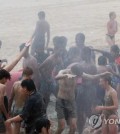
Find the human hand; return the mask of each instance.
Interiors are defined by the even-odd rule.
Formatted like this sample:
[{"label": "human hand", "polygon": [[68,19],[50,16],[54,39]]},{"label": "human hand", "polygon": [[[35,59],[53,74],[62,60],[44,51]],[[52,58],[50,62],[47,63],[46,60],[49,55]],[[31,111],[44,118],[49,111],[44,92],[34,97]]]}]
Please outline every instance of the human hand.
[{"label": "human hand", "polygon": [[70,79],[71,78],[75,78],[76,76],[77,75],[67,74],[67,78]]},{"label": "human hand", "polygon": [[99,112],[103,110],[104,110],[104,106],[96,106],[95,109],[98,113]]}]

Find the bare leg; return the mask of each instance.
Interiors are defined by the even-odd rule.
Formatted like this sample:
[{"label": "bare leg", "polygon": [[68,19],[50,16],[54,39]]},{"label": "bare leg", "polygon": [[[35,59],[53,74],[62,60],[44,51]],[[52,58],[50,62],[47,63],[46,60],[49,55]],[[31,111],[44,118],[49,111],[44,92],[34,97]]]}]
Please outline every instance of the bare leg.
[{"label": "bare leg", "polygon": [[65,119],[60,119],[58,122],[58,126],[57,130],[55,134],[61,134],[63,131],[65,127]]},{"label": "bare leg", "polygon": [[77,113],[77,126],[79,134],[82,134],[85,124],[86,118],[85,120],[84,113],[80,111]]},{"label": "bare leg", "polygon": [[109,125],[105,124],[105,122],[103,122],[102,129],[102,134],[108,134],[108,126]]},{"label": "bare leg", "polygon": [[77,119],[76,118],[72,118],[71,120],[70,118],[70,129],[69,134],[75,134],[75,132],[77,128],[77,124],[75,123],[77,123]]},{"label": "bare leg", "polygon": [[109,45],[110,46],[114,45],[114,43],[112,39],[107,35],[106,36],[106,40]]},{"label": "bare leg", "polygon": [[[109,134],[118,134],[118,129],[116,124],[108,124],[109,132]],[[117,116],[116,115],[112,115],[108,118],[111,119],[112,119],[116,120],[117,118]]]}]

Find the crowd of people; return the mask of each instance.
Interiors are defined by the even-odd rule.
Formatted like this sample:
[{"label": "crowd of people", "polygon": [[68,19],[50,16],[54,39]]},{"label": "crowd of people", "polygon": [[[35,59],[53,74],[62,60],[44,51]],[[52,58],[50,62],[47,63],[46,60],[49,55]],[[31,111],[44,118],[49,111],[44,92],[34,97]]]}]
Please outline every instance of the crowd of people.
[{"label": "crowd of people", "polygon": [[[69,134],[74,134],[78,131],[78,134],[87,133],[86,124],[87,120],[93,115],[100,115],[102,118],[102,126],[99,126],[99,128],[92,128],[88,131],[92,134],[118,134],[119,128],[119,124],[105,124],[104,119],[115,119],[119,118],[117,112],[118,108],[118,104],[120,97],[120,51],[119,47],[115,43],[115,35],[117,31],[117,22],[115,21],[116,15],[114,11],[109,14],[110,20],[107,25],[108,33],[106,34],[108,42],[110,46],[110,51],[99,50],[85,44],[85,35],[82,33],[77,33],[75,39],[75,44],[67,50],[67,43],[68,39],[64,36],[55,36],[53,39],[53,49],[49,48],[50,34],[50,27],[49,23],[45,20],[45,12],[42,11],[38,13],[39,21],[37,22],[35,30],[30,40],[26,43],[22,43],[19,48],[20,48],[20,53],[10,64],[3,66],[3,62],[8,62],[5,59],[0,61],[0,120],[0,134],[20,134],[20,128],[24,127],[26,134],[51,134],[51,121],[52,120],[48,119],[47,110],[50,100],[50,96],[53,94],[56,98],[56,102],[55,111],[57,112],[58,126],[55,134],[62,134],[67,124],[69,127]],[[7,81],[11,79],[10,71],[15,67],[23,56],[22,74],[19,79],[15,81],[12,87],[10,97],[7,97],[6,89],[6,85]],[[28,51],[31,45],[31,52]],[[0,46],[3,44],[0,42]],[[46,39],[46,34],[47,36],[47,42]]]}]

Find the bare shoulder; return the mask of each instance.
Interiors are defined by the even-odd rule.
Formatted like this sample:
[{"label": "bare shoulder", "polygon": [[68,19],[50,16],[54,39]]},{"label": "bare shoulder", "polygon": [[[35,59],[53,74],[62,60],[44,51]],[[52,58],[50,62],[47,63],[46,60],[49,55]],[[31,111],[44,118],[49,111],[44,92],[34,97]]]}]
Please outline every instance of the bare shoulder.
[{"label": "bare shoulder", "polygon": [[16,81],[14,84],[14,86],[22,84],[21,83],[21,81]]},{"label": "bare shoulder", "polygon": [[112,88],[111,93],[110,91],[111,96],[117,96],[117,91],[116,90]]},{"label": "bare shoulder", "polygon": [[0,84],[0,94],[4,94],[5,93],[6,85],[2,84]]},{"label": "bare shoulder", "polygon": [[0,89],[2,89],[6,88],[6,85],[2,84],[0,84]]}]

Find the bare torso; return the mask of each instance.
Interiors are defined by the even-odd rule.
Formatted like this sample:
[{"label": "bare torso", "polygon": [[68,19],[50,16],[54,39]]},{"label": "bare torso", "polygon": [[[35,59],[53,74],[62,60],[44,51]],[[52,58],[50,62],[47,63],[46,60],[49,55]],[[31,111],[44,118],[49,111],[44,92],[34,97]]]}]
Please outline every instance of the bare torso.
[{"label": "bare torso", "polygon": [[33,56],[30,55],[26,58],[24,58],[23,63],[23,69],[27,67],[30,67],[33,71],[32,79],[33,79],[37,88],[39,88],[39,84],[40,74],[37,61]]},{"label": "bare torso", "polygon": [[26,100],[26,96],[21,92],[21,81],[19,81],[14,84],[13,89],[14,99],[15,107],[20,108],[22,108],[23,107]]},{"label": "bare torso", "polygon": [[39,39],[43,38],[44,39],[45,38],[45,34],[49,29],[49,25],[47,21],[45,20],[41,20],[43,21],[38,21],[36,25],[35,38]]},{"label": "bare torso", "polygon": [[[67,100],[71,100],[75,99],[75,90],[76,82],[76,78],[65,78],[60,80],[59,81],[59,87],[58,98],[64,99]],[[67,71],[66,71],[66,73],[71,73]]]},{"label": "bare torso", "polygon": [[[5,92],[6,86],[0,83],[0,96],[2,96],[4,102],[4,96],[6,96],[6,90]],[[0,112],[1,114],[1,110],[0,108]],[[0,103],[1,103],[1,102],[0,101]]]},{"label": "bare torso", "polygon": [[113,20],[110,20],[107,24],[107,34],[113,36],[116,34],[117,30],[117,22]]}]

